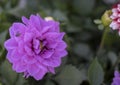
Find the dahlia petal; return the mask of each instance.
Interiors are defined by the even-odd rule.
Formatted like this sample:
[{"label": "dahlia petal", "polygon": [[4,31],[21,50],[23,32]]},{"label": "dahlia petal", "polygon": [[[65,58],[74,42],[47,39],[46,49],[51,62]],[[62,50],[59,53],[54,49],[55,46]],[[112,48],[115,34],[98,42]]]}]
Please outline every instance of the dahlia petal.
[{"label": "dahlia petal", "polygon": [[48,48],[57,48],[55,47],[59,44],[55,41],[51,40],[49,40],[46,45]]},{"label": "dahlia petal", "polygon": [[33,39],[33,45],[34,49],[38,49],[40,44],[40,41],[37,39]]},{"label": "dahlia petal", "polygon": [[26,71],[25,70],[24,75],[23,77],[27,78],[31,75]]},{"label": "dahlia petal", "polygon": [[37,80],[41,80],[46,73],[48,71],[41,69],[40,70],[40,71],[34,75],[32,76]]},{"label": "dahlia petal", "polygon": [[118,15],[117,11],[116,13],[115,11],[112,15],[117,17]]},{"label": "dahlia petal", "polygon": [[45,34],[42,36],[48,40],[48,41],[51,40],[62,40],[63,37],[65,33],[64,32],[60,33],[52,32],[50,32]]},{"label": "dahlia petal", "polygon": [[11,57],[13,61],[16,61],[20,59],[23,55],[24,54],[20,54],[18,51],[18,49],[16,49],[11,52]]},{"label": "dahlia petal", "polygon": [[53,57],[64,57],[68,54],[66,50],[59,51],[55,50],[57,51],[53,54]]},{"label": "dahlia petal", "polygon": [[43,34],[49,30],[50,28],[50,26],[45,26],[47,27],[44,27],[41,33]]},{"label": "dahlia petal", "polygon": [[34,75],[39,72],[39,67],[35,64],[37,63],[32,63],[34,64],[29,64],[28,69],[28,71],[30,75]]},{"label": "dahlia petal", "polygon": [[67,44],[63,41],[62,41],[58,43],[56,47],[58,51],[59,49],[59,51],[64,50],[67,46]]},{"label": "dahlia petal", "polygon": [[[26,65],[19,65],[21,66],[16,66],[15,71],[19,73],[26,71]],[[13,64],[13,66],[14,66],[14,65]],[[14,67],[13,68],[14,70]]]},{"label": "dahlia petal", "polygon": [[118,71],[115,71],[114,73],[115,77],[120,77],[120,75]]},{"label": "dahlia petal", "polygon": [[16,72],[20,73],[26,71],[27,68],[25,67],[27,67],[25,63],[20,61],[18,62],[14,62],[12,67]]},{"label": "dahlia petal", "polygon": [[39,20],[39,22],[42,22],[40,23],[41,27],[45,26],[46,21],[45,23],[44,18],[43,20],[39,14],[36,15]]},{"label": "dahlia petal", "polygon": [[37,29],[41,30],[42,26],[41,28],[41,24],[42,24],[40,19],[36,16],[35,15],[31,15],[30,18],[31,25],[32,23],[36,28]]},{"label": "dahlia petal", "polygon": [[27,28],[30,28],[26,30],[28,31],[26,32],[31,33],[32,36],[35,37],[40,37],[41,36],[41,32],[38,30],[30,23],[29,27]]},{"label": "dahlia petal", "polygon": [[11,57],[13,56],[11,56],[12,54],[12,50],[9,50],[7,54],[7,58],[10,62],[11,64],[13,61]]},{"label": "dahlia petal", "polygon": [[117,22],[112,22],[110,25],[110,27],[114,30],[118,29],[120,27],[119,24],[115,23]]},{"label": "dahlia petal", "polygon": [[48,67],[48,69],[51,73],[55,74],[55,70],[54,67]]},{"label": "dahlia petal", "polygon": [[117,22],[120,23],[120,18],[119,19],[118,17]]},{"label": "dahlia petal", "polygon": [[113,14],[114,12],[118,12],[119,11],[115,8],[112,9]]},{"label": "dahlia petal", "polygon": [[22,56],[23,58],[23,54],[20,54],[17,49],[13,50],[9,50],[9,52],[7,54],[7,58],[11,63],[18,62],[19,62],[19,59],[20,61]]},{"label": "dahlia petal", "polygon": [[119,19],[120,18],[120,14],[118,14]]},{"label": "dahlia petal", "polygon": [[36,54],[39,54],[41,50],[40,49],[36,49],[34,50]]},{"label": "dahlia petal", "polygon": [[111,15],[110,18],[113,19],[117,19],[119,15],[117,16]]},{"label": "dahlia petal", "polygon": [[9,33],[10,31],[10,36],[13,37],[17,37],[23,35],[26,29],[26,26],[24,24],[20,23],[14,23],[10,28]]},{"label": "dahlia petal", "polygon": [[15,39],[11,38],[12,39],[7,39],[9,40],[5,41],[4,45],[7,50],[17,48],[18,45]]},{"label": "dahlia petal", "polygon": [[33,37],[33,33],[25,33],[24,38],[25,43],[26,42],[30,42],[31,41]]},{"label": "dahlia petal", "polygon": [[49,58],[53,55],[54,51],[50,50],[47,50],[41,54],[41,57],[44,58]]},{"label": "dahlia petal", "polygon": [[24,53],[25,52],[24,47],[24,42],[23,41],[19,41],[18,46],[18,50],[19,48],[18,52],[20,53]]},{"label": "dahlia petal", "polygon": [[27,25],[29,24],[29,21],[26,17],[22,16],[22,22]]},{"label": "dahlia petal", "polygon": [[118,77],[119,78],[114,78],[113,80],[115,85],[119,85],[120,83],[120,78]]},{"label": "dahlia petal", "polygon": [[60,31],[59,28],[59,23],[52,20],[48,21],[46,21],[46,25],[49,29],[46,31],[53,32],[59,32]]},{"label": "dahlia petal", "polygon": [[32,64],[37,62],[35,58],[31,56],[24,55],[22,58],[24,61],[25,62],[28,64]]},{"label": "dahlia petal", "polygon": [[27,46],[24,46],[26,53],[31,56],[34,54],[31,48]]},{"label": "dahlia petal", "polygon": [[117,70],[116,72],[115,70],[114,75],[113,81],[111,85],[119,85],[120,83],[120,74]]},{"label": "dahlia petal", "polygon": [[48,59],[45,59],[43,62],[44,65],[54,67],[58,67],[61,63],[61,58],[52,58]]},{"label": "dahlia petal", "polygon": [[120,4],[118,4],[118,8],[117,6],[118,11],[120,11]]}]

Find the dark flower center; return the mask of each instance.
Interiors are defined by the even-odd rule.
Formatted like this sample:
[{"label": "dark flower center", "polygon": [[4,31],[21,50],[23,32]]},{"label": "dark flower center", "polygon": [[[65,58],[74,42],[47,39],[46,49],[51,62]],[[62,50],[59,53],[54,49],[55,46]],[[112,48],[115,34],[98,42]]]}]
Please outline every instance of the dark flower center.
[{"label": "dark flower center", "polygon": [[41,41],[40,42],[40,49],[42,50],[44,46],[43,45]]},{"label": "dark flower center", "polygon": [[44,50],[47,49],[45,40],[41,40],[36,38],[37,39],[33,39],[32,42],[32,50],[34,53],[39,55],[39,54],[43,53]]}]

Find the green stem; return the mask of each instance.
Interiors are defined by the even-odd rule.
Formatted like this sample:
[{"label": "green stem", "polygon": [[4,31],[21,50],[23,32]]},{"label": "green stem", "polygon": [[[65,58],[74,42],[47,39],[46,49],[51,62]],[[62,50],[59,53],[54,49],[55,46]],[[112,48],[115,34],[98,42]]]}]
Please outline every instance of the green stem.
[{"label": "green stem", "polygon": [[98,55],[100,54],[102,49],[103,49],[105,41],[106,38],[109,31],[109,29],[110,28],[106,27],[103,34],[101,41],[100,46],[97,52],[97,56]]},{"label": "green stem", "polygon": [[120,62],[120,58],[118,58],[115,63],[112,67],[111,69],[114,69]]}]

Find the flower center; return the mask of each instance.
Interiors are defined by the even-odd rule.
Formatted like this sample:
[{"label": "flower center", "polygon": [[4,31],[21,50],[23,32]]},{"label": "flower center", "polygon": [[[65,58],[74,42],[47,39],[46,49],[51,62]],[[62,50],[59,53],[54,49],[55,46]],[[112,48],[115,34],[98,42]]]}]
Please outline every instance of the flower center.
[{"label": "flower center", "polygon": [[41,40],[40,42],[40,49],[42,50],[44,46],[43,45]]},{"label": "flower center", "polygon": [[33,39],[33,50],[35,53],[36,54],[40,54],[40,51],[41,53],[44,49],[46,44],[45,41],[37,39]]}]

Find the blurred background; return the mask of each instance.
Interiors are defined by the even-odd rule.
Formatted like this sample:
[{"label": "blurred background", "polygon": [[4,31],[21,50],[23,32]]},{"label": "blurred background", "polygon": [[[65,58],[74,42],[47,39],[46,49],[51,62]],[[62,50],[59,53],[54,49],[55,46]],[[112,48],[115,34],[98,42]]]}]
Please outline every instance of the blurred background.
[{"label": "blurred background", "polygon": [[[110,31],[105,40],[104,44],[105,48],[102,49],[99,55],[98,56],[97,53],[101,40],[104,30],[103,26],[101,25],[96,25],[94,22],[95,19],[100,19],[103,14],[106,10],[111,9],[114,4],[118,3],[118,0],[0,0],[0,85],[90,85],[89,78],[94,79],[93,77],[89,76],[102,69],[103,72],[97,73],[100,75],[97,75],[96,79],[92,81],[100,81],[96,80],[98,76],[98,79],[102,82],[102,85],[108,85],[112,82],[113,74],[113,73],[115,69],[119,69],[119,64],[118,62],[116,66],[116,61],[119,59],[120,55],[120,38],[117,33],[110,30]],[[60,67],[56,68],[56,74],[54,75],[48,73],[43,80],[39,81],[35,81],[33,78],[25,79],[22,74],[18,74],[13,71],[11,65],[6,59],[6,53],[7,53],[4,48],[4,41],[9,38],[8,30],[12,23],[15,22],[21,22],[21,16],[25,16],[28,17],[32,14],[37,14],[37,13],[41,15],[43,18],[47,16],[52,16],[53,18],[61,23],[61,31],[67,32],[66,33],[66,34],[65,38],[64,38],[68,45],[67,49],[69,53],[67,57],[64,58]],[[92,71],[88,72],[91,63],[96,56],[97,55],[98,57],[99,63],[94,62],[96,66],[96,67],[93,68],[93,73],[89,74]],[[95,84],[98,85],[100,84]]]}]

